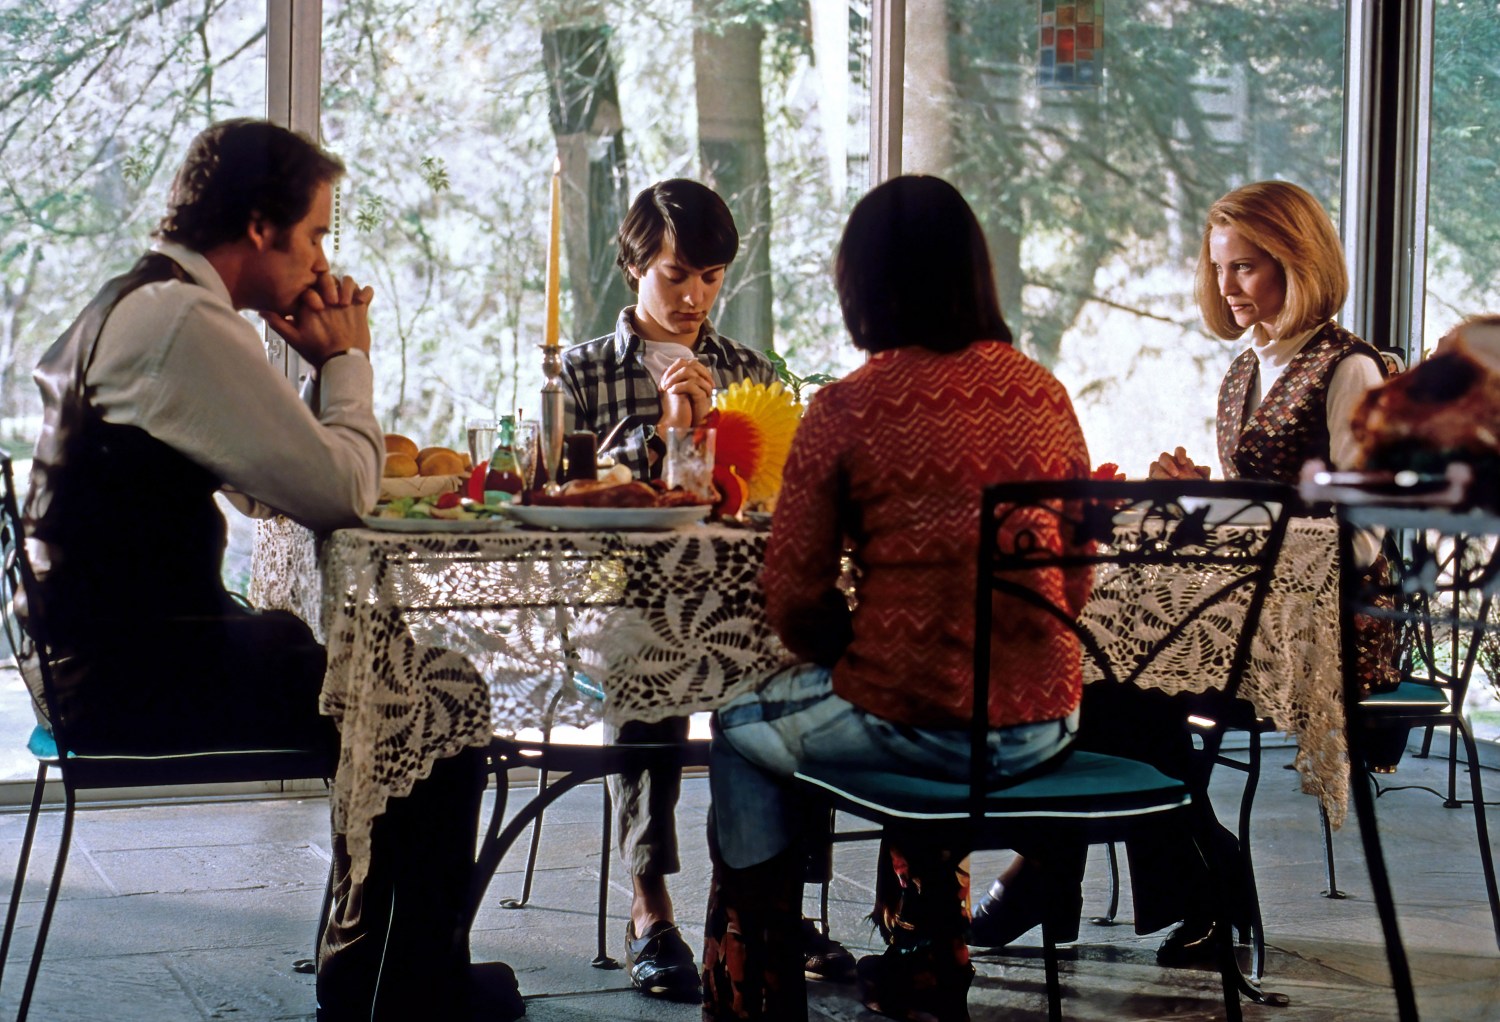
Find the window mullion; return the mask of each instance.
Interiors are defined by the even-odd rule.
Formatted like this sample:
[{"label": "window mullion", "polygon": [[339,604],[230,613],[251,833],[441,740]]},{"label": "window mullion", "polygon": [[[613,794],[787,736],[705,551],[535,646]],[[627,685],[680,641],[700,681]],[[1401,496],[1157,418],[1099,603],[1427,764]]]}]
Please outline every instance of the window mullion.
[{"label": "window mullion", "polygon": [[872,69],[870,129],[871,171],[870,187],[902,173],[902,161],[906,0],[874,0],[872,7]]},{"label": "window mullion", "polygon": [[1420,348],[1424,300],[1429,113],[1432,70],[1433,0],[1403,0],[1399,4],[1365,0],[1350,5],[1346,121],[1346,164],[1343,209],[1343,227],[1352,285],[1347,320],[1353,331],[1380,347],[1395,350],[1409,358]]},{"label": "window mullion", "polygon": [[[322,0],[267,0],[267,118],[321,142],[320,112]],[[303,360],[278,338],[268,336],[268,357],[293,383],[299,383],[310,371]]]}]

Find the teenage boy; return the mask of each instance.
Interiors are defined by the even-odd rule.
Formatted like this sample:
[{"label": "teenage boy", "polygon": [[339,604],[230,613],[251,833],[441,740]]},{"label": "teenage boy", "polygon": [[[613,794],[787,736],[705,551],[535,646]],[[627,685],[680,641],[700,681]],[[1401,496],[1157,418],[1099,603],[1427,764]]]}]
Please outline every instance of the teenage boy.
[{"label": "teenage boy", "polygon": [[[622,310],[613,333],[566,350],[562,375],[569,428],[604,435],[627,418],[632,419],[607,452],[641,479],[660,477],[665,450],[664,429],[699,425],[712,407],[713,393],[738,381],[773,383],[776,373],[764,354],[717,333],[709,317],[740,241],[730,209],[716,192],[695,180],[675,179],[656,183],[638,194],[619,229],[617,263],[638,303]],[[681,776],[676,768],[608,778],[620,851],[633,880],[633,899],[626,934],[626,957],[634,986],[648,995],[695,1000],[701,988],[695,958],[677,930],[665,877],[680,870],[675,819]],[[684,742],[688,734],[688,718],[677,717],[654,723],[634,721],[607,730],[606,740],[627,744]],[[815,974],[841,977],[852,972],[853,957],[807,923],[808,963]]]}]

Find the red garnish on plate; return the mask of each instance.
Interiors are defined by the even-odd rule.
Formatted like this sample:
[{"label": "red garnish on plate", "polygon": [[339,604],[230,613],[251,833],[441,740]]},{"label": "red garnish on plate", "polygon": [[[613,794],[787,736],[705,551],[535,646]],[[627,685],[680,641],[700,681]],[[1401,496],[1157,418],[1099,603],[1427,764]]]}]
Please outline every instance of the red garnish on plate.
[{"label": "red garnish on plate", "polygon": [[484,499],[485,482],[488,470],[488,460],[481,462],[475,466],[470,475],[465,486],[465,491],[470,500],[483,504]]},{"label": "red garnish on plate", "polygon": [[437,496],[434,502],[434,506],[439,509],[448,509],[460,506],[461,500],[460,495],[456,492],[449,491],[441,494]]}]

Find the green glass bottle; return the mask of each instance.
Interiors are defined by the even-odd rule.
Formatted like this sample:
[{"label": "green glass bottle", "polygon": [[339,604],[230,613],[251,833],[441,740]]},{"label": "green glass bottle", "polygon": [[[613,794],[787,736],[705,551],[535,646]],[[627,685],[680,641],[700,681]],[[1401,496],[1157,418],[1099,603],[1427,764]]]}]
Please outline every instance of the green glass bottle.
[{"label": "green glass bottle", "polygon": [[490,458],[484,488],[487,494],[492,492],[506,494],[511,499],[518,499],[525,488],[515,450],[515,417],[503,415],[499,421],[496,446]]}]

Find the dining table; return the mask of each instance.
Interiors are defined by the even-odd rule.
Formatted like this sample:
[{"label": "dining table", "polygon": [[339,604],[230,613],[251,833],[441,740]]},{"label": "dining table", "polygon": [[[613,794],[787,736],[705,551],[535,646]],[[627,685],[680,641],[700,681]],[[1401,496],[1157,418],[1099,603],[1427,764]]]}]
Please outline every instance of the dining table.
[{"label": "dining table", "polygon": [[[253,561],[252,603],[299,614],[327,646],[328,665],[320,707],[340,724],[342,753],[331,793],[333,827],[346,837],[356,880],[368,863],[370,827],[390,799],[404,797],[438,760],[524,730],[681,716],[717,708],[790,659],[766,620],[758,577],[769,532],[766,522],[717,522],[646,531],[612,528],[564,531],[515,527],[513,523],[376,522],[319,536],[283,518],[260,523]],[[1345,815],[1349,787],[1340,692],[1337,535],[1330,518],[1293,520],[1258,627],[1240,696],[1297,741],[1296,763],[1304,790],[1319,797],[1336,827]],[[1201,580],[1169,572],[1146,583],[1099,573],[1084,613],[1085,623],[1102,648],[1139,641],[1164,607],[1189,596]],[[1138,683],[1172,693],[1208,688],[1234,637],[1232,620],[1219,629],[1209,623],[1156,661]]]}]

